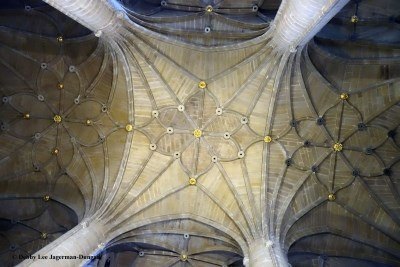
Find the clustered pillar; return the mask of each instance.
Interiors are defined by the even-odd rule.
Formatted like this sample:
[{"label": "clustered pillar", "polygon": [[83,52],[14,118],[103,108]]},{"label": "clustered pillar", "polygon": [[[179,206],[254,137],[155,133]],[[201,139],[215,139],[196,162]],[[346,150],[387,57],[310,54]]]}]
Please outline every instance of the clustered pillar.
[{"label": "clustered pillar", "polygon": [[42,0],[52,6],[81,24],[94,32],[98,37],[104,33],[113,34],[120,25],[120,21],[123,17],[124,13],[121,6],[115,1],[99,0],[95,1],[87,0]]},{"label": "clustered pillar", "polygon": [[276,244],[271,241],[260,238],[262,239],[255,240],[249,244],[249,253],[248,257],[245,257],[243,262],[246,267],[282,267],[289,266],[287,259],[281,248],[279,244]]},{"label": "clustered pillar", "polygon": [[286,51],[290,50],[295,51],[297,46],[305,44],[318,33],[327,22],[349,2],[349,0],[283,0],[278,11],[277,15],[271,25],[274,31],[271,45],[277,49],[282,51]]}]

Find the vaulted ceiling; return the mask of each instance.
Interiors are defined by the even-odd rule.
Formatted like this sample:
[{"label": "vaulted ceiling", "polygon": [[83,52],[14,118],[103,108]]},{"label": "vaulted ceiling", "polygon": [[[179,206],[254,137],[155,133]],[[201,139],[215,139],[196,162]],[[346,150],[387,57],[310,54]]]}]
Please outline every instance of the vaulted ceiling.
[{"label": "vaulted ceiling", "polygon": [[[0,183],[0,265],[13,266],[40,249],[40,254],[67,255],[74,253],[99,255],[99,259],[86,262],[87,266],[242,266],[250,260],[250,266],[266,266],[252,259],[259,249],[271,257],[273,266],[349,266],[395,266],[400,264],[400,90],[399,3],[395,0],[376,0],[350,1],[309,42],[283,48],[282,13],[296,5],[297,1],[282,1],[146,1],[122,0],[114,3],[112,8],[120,10],[109,21],[107,29],[87,29],[42,1],[10,1],[0,5]],[[43,262],[26,260],[21,266],[43,266]],[[64,266],[76,266],[80,260],[56,262]],[[83,18],[67,13],[73,18],[90,28]],[[47,1],[61,10],[63,1]]]}]

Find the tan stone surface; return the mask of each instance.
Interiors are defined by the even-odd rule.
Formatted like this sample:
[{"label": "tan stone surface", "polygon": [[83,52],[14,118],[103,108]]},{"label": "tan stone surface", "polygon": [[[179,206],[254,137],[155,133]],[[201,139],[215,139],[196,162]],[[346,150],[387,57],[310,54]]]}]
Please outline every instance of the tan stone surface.
[{"label": "tan stone surface", "polygon": [[[24,206],[16,214],[6,209],[4,217],[30,216],[30,212],[41,209],[44,203],[61,203],[77,214],[68,227],[77,226],[47,246],[35,244],[41,255],[60,254],[103,254],[102,258],[90,264],[103,267],[110,260],[115,267],[129,262],[141,266],[222,266],[242,263],[249,266],[288,266],[288,261],[306,253],[316,253],[318,261],[329,255],[373,260],[388,264],[399,264],[400,226],[398,173],[400,152],[398,135],[400,98],[398,61],[384,58],[364,61],[340,56],[313,40],[295,50],[298,45],[307,42],[346,1],[307,1],[304,5],[313,16],[304,16],[293,11],[300,1],[284,1],[272,28],[268,23],[255,24],[228,18],[236,13],[254,14],[248,1],[223,3],[209,12],[188,2],[168,1],[169,9],[198,13],[179,19],[175,15],[146,18],[146,3],[135,5],[123,17],[119,6],[99,0],[90,5],[85,1],[68,2],[59,0],[48,3],[95,31],[104,29],[99,39],[92,35],[72,39],[65,30],[62,43],[56,38],[60,34],[49,22],[51,11],[40,13],[44,26],[55,38],[23,32],[32,26],[24,23],[19,30],[1,31],[0,62],[1,71],[0,88],[2,92],[0,150],[1,193],[11,198],[10,207]],[[207,18],[214,18],[211,33],[200,32]],[[85,262],[78,260],[58,262],[59,266],[76,266]],[[26,260],[20,266],[42,266],[43,262]],[[39,202],[23,203],[24,199],[39,198]],[[41,221],[58,216],[45,214]],[[41,200],[48,193],[51,201]],[[28,41],[37,49],[30,49]],[[358,53],[351,48],[349,54]]]}]

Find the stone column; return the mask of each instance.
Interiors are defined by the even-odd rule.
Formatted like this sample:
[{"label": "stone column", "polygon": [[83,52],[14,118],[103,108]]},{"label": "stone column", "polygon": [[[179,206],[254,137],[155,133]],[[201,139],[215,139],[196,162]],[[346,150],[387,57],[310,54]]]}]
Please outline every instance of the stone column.
[{"label": "stone column", "polygon": [[297,46],[305,44],[328,23],[330,19],[342,9],[350,0],[283,0],[274,21],[271,26],[273,30],[273,37],[271,43],[276,49],[285,51],[290,50],[294,52]]},{"label": "stone column", "polygon": [[249,244],[249,253],[248,258],[244,258],[243,263],[246,267],[284,267],[289,266],[287,259],[283,252],[278,244],[275,244],[271,241],[267,241],[264,239],[259,239],[254,241]]},{"label": "stone column", "polygon": [[[18,266],[42,267],[45,266],[56,266],[65,267],[70,266],[72,267],[79,266],[84,262],[88,261],[88,259],[84,259],[79,255],[86,256],[96,255],[99,251],[103,249],[105,240],[105,234],[104,225],[93,222],[87,226],[83,223],[77,226],[55,241],[37,252],[33,255],[34,259],[29,259],[22,262]],[[76,256],[76,259],[62,259],[56,260],[55,256]]]},{"label": "stone column", "polygon": [[124,12],[116,0],[42,0],[52,6],[94,32],[99,37],[103,33],[110,34],[114,34],[116,30],[121,24],[120,20],[124,17]]}]

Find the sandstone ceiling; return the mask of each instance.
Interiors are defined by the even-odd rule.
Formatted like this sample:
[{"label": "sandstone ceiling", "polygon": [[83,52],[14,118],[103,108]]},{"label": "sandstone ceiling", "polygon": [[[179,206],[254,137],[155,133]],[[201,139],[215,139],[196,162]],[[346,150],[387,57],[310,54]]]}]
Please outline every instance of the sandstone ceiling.
[{"label": "sandstone ceiling", "polygon": [[[345,266],[395,266],[400,264],[400,134],[400,113],[399,4],[394,0],[346,1],[306,1],[316,14],[308,24],[292,24],[286,20],[292,10],[305,11],[299,1],[130,1],[109,2],[98,0],[83,7],[81,1],[46,1],[72,18],[66,16],[42,1],[5,1],[0,8],[0,92],[2,99],[0,110],[0,175],[1,179],[0,246],[0,265],[12,266],[22,261],[11,256],[30,254],[40,250],[41,255],[101,255],[101,259],[83,263],[87,266],[266,266]],[[57,261],[60,266],[78,266],[82,260]],[[43,261],[27,261],[20,266],[43,266]],[[99,7],[91,15],[90,6]]]}]

